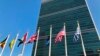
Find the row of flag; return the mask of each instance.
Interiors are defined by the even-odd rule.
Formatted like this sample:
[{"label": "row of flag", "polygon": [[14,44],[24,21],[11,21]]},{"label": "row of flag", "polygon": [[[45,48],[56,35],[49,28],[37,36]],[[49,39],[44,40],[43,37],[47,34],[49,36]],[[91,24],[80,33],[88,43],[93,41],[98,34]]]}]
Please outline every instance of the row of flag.
[{"label": "row of flag", "polygon": [[[40,28],[39,28],[36,34],[33,34],[27,42],[26,39],[27,41],[28,32],[26,32],[22,38],[23,39],[18,39],[19,34],[17,34],[16,38],[12,40],[9,44],[9,46],[12,52],[11,52],[10,56],[12,56],[13,50],[15,46],[17,39],[19,41],[18,46],[19,47],[22,43],[23,45],[22,51],[20,55],[23,56],[24,51],[25,47],[26,44],[30,43],[34,43],[35,42],[36,43],[34,52],[34,56],[36,56],[38,43],[39,38]],[[55,38],[54,42],[56,43],[61,42],[64,37],[65,39],[64,38],[65,41],[65,55],[68,56],[67,48],[67,44],[66,31],[66,26],[64,22],[64,27],[59,31]],[[79,38],[81,38],[81,42],[83,50],[84,56],[86,56],[86,54],[83,40],[81,33],[81,31],[80,26],[78,21],[77,23],[77,28],[75,34],[73,38],[75,41],[78,41]],[[49,55],[47,56],[51,56],[51,47],[52,33],[52,26],[50,26],[50,34],[48,38],[46,40],[46,45],[49,45]],[[0,42],[1,49],[2,48],[3,48],[2,53],[1,51],[0,56],[2,56],[2,54],[6,45],[7,42],[9,38],[9,34],[4,40]]]},{"label": "row of flag", "polygon": [[[35,41],[36,41],[36,35],[32,35],[28,41],[26,43],[26,40],[28,33],[25,33],[22,39],[18,39],[19,43],[18,44],[18,48],[21,44],[25,43],[26,44],[31,43]],[[0,42],[0,47],[3,48],[4,48],[4,47],[6,43],[5,42],[7,41],[8,35],[4,40]],[[9,44],[10,49],[12,49],[12,48],[15,43],[16,39],[13,39]]]},{"label": "row of flag", "polygon": [[[63,28],[59,31],[54,40],[55,43],[61,42],[64,37],[65,49],[65,56],[68,56],[67,47],[67,39],[66,34],[67,36],[66,31],[66,27],[65,22]],[[78,20],[77,22],[77,26],[73,39],[75,40],[73,41],[78,41],[80,37],[81,41],[81,43],[84,55],[85,56],[86,56],[86,53],[84,44],[81,32],[80,26]],[[49,45],[49,52],[48,56],[51,56],[51,47],[52,43],[51,45],[52,40],[51,42],[52,38],[52,26],[50,26],[50,34],[47,39],[46,44]],[[37,39],[34,53],[34,56],[36,56],[37,49],[38,43],[39,31],[37,35],[38,36]],[[40,29],[37,30],[40,31]]]},{"label": "row of flag", "polygon": [[[66,33],[65,34],[64,27],[57,35],[55,39],[55,43],[63,41],[62,40],[62,39]],[[18,39],[19,42],[18,47],[22,44],[26,42],[26,40],[28,33],[25,33],[22,39]],[[27,41],[27,45],[29,43],[36,42],[37,36],[37,34],[35,34],[30,37],[31,38]],[[4,40],[0,42],[0,47],[3,48],[4,48],[5,43],[8,37],[8,35]],[[12,48],[14,44],[16,39],[13,39],[9,44],[10,49],[12,49]],[[79,30],[78,32],[79,29],[77,29],[77,33],[76,31],[74,38],[75,40],[79,40],[77,39],[79,38],[77,34],[79,34]],[[47,40],[46,43],[47,46],[49,43],[49,39],[50,41],[49,37],[45,40]],[[76,36],[76,37],[75,38],[75,36]]]},{"label": "row of flag", "polygon": [[[26,32],[22,38],[23,39],[18,39],[19,33],[18,35],[17,33],[17,36],[12,40],[11,41],[9,44],[9,48],[11,49],[11,53],[10,56],[12,56],[13,51],[16,43],[17,41],[18,40],[19,42],[17,46],[18,48],[22,43],[23,45],[23,49],[25,45],[29,43],[35,42],[36,40],[37,35],[33,35],[28,39],[30,40],[26,41],[27,40],[28,32]],[[0,46],[2,49],[1,54],[0,52],[0,56],[2,56],[3,53],[6,45],[10,36],[9,34],[4,40],[0,42]],[[24,52],[24,48],[22,52],[21,50],[22,54]],[[21,56],[22,56],[22,55],[21,54]]]}]

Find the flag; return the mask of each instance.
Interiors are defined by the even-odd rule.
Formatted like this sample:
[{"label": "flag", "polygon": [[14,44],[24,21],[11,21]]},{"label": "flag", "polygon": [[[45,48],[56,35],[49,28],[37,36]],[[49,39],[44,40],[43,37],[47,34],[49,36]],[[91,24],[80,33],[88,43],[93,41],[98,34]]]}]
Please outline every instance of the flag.
[{"label": "flag", "polygon": [[25,43],[28,33],[25,33],[22,39],[18,39],[19,41],[18,48],[21,44]]},{"label": "flag", "polygon": [[37,49],[38,45],[39,35],[40,31],[40,27],[39,26],[37,33],[37,38],[35,46],[34,55],[35,56],[37,55]]},{"label": "flag", "polygon": [[3,48],[7,39],[6,37],[4,40],[0,42],[0,47]]},{"label": "flag", "polygon": [[31,43],[36,41],[37,37],[37,34],[33,35],[32,35],[28,41],[27,43]]},{"label": "flag", "polygon": [[80,36],[81,40],[81,43],[84,55],[84,56],[88,56],[86,54],[86,52],[83,39],[82,36],[80,26],[78,20],[77,22],[77,26],[78,24],[75,34],[74,39],[76,42],[79,38]]},{"label": "flag", "polygon": [[44,43],[48,46],[50,42],[50,36],[47,36],[46,43]]},{"label": "flag", "polygon": [[79,38],[79,36],[81,33],[79,24],[78,24],[74,37],[74,41],[77,41]]},{"label": "flag", "polygon": [[10,50],[11,48],[10,56],[12,56],[15,46],[17,40],[19,35],[19,32],[16,36],[9,44]]},{"label": "flag", "polygon": [[66,33],[65,32],[64,27],[57,35],[55,39],[55,44],[57,42],[61,42],[62,40],[62,39]]},{"label": "flag", "polygon": [[10,49],[12,50],[13,46],[15,43],[15,39],[13,39],[9,44]]}]

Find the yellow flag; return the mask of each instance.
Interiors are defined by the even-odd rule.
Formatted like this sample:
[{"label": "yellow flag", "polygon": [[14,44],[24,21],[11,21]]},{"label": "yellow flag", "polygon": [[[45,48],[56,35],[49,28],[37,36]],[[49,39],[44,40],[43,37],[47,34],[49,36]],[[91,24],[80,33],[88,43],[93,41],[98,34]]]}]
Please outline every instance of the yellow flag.
[{"label": "yellow flag", "polygon": [[15,39],[13,39],[9,44],[10,49],[12,49],[15,42]]}]

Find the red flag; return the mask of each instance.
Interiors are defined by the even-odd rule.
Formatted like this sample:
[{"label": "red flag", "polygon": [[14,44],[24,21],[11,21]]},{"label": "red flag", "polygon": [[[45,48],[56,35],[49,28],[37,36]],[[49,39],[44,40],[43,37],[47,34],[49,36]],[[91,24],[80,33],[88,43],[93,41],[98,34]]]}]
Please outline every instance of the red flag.
[{"label": "red flag", "polygon": [[37,37],[36,33],[35,35],[32,35],[28,42],[29,43],[35,42],[37,38]]},{"label": "red flag", "polygon": [[28,33],[24,33],[26,34],[24,35],[22,41],[25,42],[27,37]]},{"label": "red flag", "polygon": [[55,39],[55,43],[60,41],[61,43],[62,39],[66,33],[65,34],[64,27],[57,35]]}]

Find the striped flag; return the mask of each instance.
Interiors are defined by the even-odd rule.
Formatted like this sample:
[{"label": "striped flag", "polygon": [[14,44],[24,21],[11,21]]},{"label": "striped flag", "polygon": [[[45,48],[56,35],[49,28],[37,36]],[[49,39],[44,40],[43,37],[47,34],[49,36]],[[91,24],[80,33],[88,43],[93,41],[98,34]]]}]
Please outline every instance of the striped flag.
[{"label": "striped flag", "polygon": [[79,37],[81,33],[80,28],[80,26],[78,24],[74,37],[74,41],[78,41]]},{"label": "striped flag", "polygon": [[62,40],[62,39],[66,33],[65,34],[64,27],[57,35],[55,39],[55,43],[63,41]]},{"label": "striped flag", "polygon": [[[74,38],[76,42],[79,38],[80,36],[82,48],[83,50],[84,56],[88,56],[86,54],[85,46],[84,45],[84,41],[83,40],[81,31],[79,21],[77,21],[77,26],[78,24],[76,32]],[[75,36],[76,36],[76,37],[75,38]]]}]

